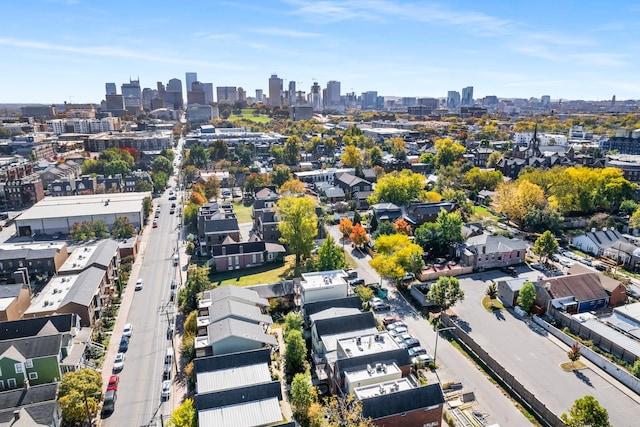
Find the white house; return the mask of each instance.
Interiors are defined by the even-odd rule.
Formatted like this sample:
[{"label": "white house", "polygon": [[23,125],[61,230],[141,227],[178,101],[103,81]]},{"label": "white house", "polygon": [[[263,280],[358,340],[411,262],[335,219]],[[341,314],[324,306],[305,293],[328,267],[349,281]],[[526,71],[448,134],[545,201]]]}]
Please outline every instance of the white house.
[{"label": "white house", "polygon": [[628,243],[627,239],[621,235],[618,231],[613,228],[607,229],[606,227],[599,231],[594,228],[591,229],[591,231],[579,236],[574,237],[572,241],[573,246],[583,252],[591,254],[595,256],[602,256],[605,250],[611,247],[614,243],[619,242]]}]

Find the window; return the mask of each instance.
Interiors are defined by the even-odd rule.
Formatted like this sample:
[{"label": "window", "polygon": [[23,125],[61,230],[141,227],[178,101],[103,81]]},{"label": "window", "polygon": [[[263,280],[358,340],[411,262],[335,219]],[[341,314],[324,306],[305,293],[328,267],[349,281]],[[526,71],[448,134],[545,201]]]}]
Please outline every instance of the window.
[{"label": "window", "polygon": [[0,390],[4,390],[5,389],[4,382],[3,380],[0,380]]},{"label": "window", "polygon": [[29,380],[36,380],[38,379],[38,375],[37,372],[30,372],[29,375]]},{"label": "window", "polygon": [[13,378],[11,378],[7,380],[7,387],[10,388],[16,388],[16,380]]},{"label": "window", "polygon": [[21,363],[15,363],[14,365],[15,373],[23,373],[23,364]]},{"label": "window", "polygon": [[33,363],[32,359],[27,359],[25,362],[25,367],[28,368],[33,368]]}]

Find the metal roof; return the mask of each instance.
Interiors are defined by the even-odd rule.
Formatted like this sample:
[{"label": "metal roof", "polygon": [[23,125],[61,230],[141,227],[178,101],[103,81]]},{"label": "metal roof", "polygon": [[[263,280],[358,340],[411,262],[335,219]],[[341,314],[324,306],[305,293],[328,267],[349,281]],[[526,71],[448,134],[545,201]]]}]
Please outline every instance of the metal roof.
[{"label": "metal roof", "polygon": [[271,378],[269,367],[265,362],[260,364],[250,365],[205,372],[197,373],[196,378],[196,383],[197,393],[207,393],[270,382]]},{"label": "metal roof", "polygon": [[267,399],[212,409],[202,410],[198,411],[198,425],[203,426],[221,426],[250,427],[268,425],[282,421],[283,416],[280,410],[279,402],[277,398],[273,397]]}]

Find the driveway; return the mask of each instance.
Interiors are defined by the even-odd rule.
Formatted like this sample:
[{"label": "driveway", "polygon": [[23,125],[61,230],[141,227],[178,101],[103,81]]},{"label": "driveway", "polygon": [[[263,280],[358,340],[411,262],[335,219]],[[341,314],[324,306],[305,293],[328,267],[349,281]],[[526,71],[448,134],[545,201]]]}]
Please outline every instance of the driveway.
[{"label": "driveway", "polygon": [[[558,414],[568,411],[576,399],[591,394],[608,410],[612,426],[640,426],[640,400],[630,398],[628,394],[619,389],[620,385],[612,378],[586,361],[588,368],[578,371],[566,372],[559,367],[561,363],[568,361],[567,352],[569,348],[563,345],[532,322],[520,319],[510,309],[492,313],[486,311],[480,303],[489,284],[500,276],[500,272],[492,271],[460,278],[461,286],[465,293],[465,300],[455,305],[453,309],[464,324],[468,334],[545,404],[549,409]],[[534,280],[537,272],[528,272],[529,277]]]}]

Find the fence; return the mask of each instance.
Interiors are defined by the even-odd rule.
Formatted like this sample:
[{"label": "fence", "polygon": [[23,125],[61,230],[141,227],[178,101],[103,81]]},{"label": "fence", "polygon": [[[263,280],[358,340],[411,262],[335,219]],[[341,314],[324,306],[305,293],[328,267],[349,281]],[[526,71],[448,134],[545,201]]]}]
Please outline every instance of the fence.
[{"label": "fence", "polygon": [[455,328],[453,332],[458,340],[470,351],[477,356],[490,371],[501,381],[503,385],[525,405],[527,409],[536,414],[538,418],[542,421],[544,425],[552,427],[566,427],[563,421],[554,413],[550,410],[533,394],[479,345],[462,329],[449,317],[444,312],[441,316],[441,322],[446,326]]},{"label": "fence", "polygon": [[[599,367],[636,393],[640,395],[640,379],[632,375],[625,370],[620,368],[610,361],[584,345],[580,344],[580,352],[585,358]],[[568,346],[572,347],[576,340],[556,328],[537,316],[533,316],[533,321],[560,340]]]}]

